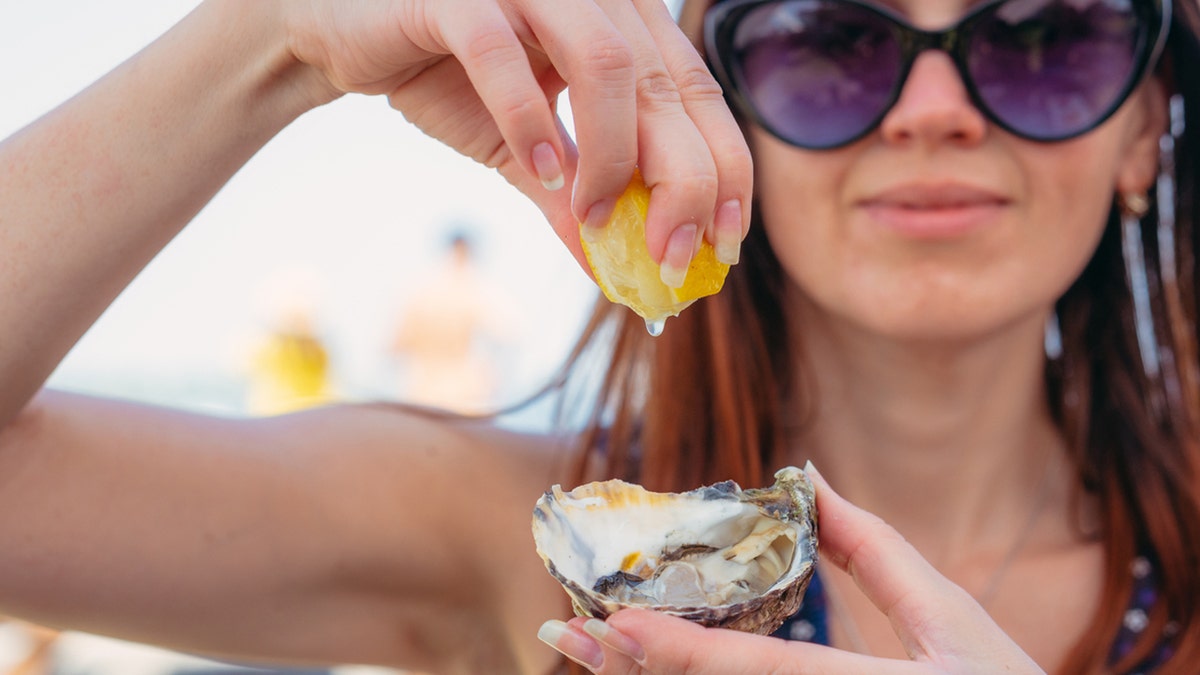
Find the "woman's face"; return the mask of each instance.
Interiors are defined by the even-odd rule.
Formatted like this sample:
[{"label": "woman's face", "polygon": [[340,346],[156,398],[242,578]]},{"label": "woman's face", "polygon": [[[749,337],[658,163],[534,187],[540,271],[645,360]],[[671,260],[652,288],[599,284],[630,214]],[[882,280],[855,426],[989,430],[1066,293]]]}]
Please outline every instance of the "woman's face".
[{"label": "woman's face", "polygon": [[[1156,172],[1157,140],[1165,124],[1161,92],[1156,84],[1144,84],[1104,125],[1074,140],[1046,144],[1023,140],[995,127],[974,107],[948,55],[931,50],[918,57],[899,100],[876,131],[847,147],[828,151],[805,151],[785,144],[757,128],[750,129],[761,213],[772,247],[798,291],[824,313],[876,333],[902,339],[976,338],[1022,321],[1039,321],[1082,270],[1100,238],[1115,193],[1145,193]],[[900,0],[897,7],[917,27],[940,28],[955,22],[967,7],[966,0]]]}]

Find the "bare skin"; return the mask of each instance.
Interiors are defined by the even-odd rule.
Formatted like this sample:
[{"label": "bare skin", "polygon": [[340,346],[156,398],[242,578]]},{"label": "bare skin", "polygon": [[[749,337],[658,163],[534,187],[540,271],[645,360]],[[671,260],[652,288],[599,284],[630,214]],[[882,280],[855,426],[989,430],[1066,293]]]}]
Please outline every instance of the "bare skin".
[{"label": "bare skin", "polygon": [[[687,263],[699,232],[726,250],[746,232],[753,178],[749,150],[703,64],[656,0],[577,0],[551,4],[522,0],[399,0],[375,5],[209,1],[156,43],[76,98],[0,146],[0,377],[0,541],[21,543],[0,549],[0,611],[37,621],[215,654],[312,662],[365,662],[439,672],[545,673],[558,657],[535,640],[541,621],[566,614],[565,598],[533,552],[528,526],[533,502],[570,465],[562,443],[396,411],[347,406],[264,420],[226,420],[39,390],[50,371],[127,283],[263,143],[305,111],[351,92],[381,95],[424,131],[497,170],[538,204],[568,248],[578,257],[577,222],[603,217],[637,164],[653,189],[647,244],[667,268]],[[919,660],[885,663],[895,672],[977,672],[985,662],[1031,673],[1060,662],[1080,622],[1057,614],[1018,617],[1015,602],[1058,587],[1066,606],[1086,615],[1101,560],[1065,519],[1069,480],[1056,458],[1061,448],[1036,387],[1040,322],[1090,243],[1085,235],[1058,242],[1075,256],[1018,295],[995,293],[1014,272],[1002,266],[972,282],[955,256],[895,257],[896,250],[838,248],[847,214],[791,222],[786,199],[836,211],[835,199],[795,200],[800,188],[844,196],[847,185],[881,189],[879,169],[908,152],[997,152],[1011,160],[1038,158],[973,120],[953,72],[923,55],[908,86],[917,90],[876,134],[845,150],[807,158],[755,138],[764,213],[777,252],[795,286],[792,302],[828,394],[822,422],[797,439],[797,461],[811,456],[853,501],[888,515],[908,539],[822,488],[822,535],[830,561],[854,578],[834,576],[873,652]],[[606,646],[604,672],[721,672],[732,656],[748,673],[826,663],[832,673],[885,665],[841,652],[713,632],[637,615],[612,621],[655,651],[636,664]],[[1152,86],[1145,88],[1084,155],[1105,162],[1087,185],[1096,192],[1133,189],[1153,176],[1142,151],[1162,124]],[[1044,465],[1052,470],[1044,518],[1005,578],[1005,600],[983,610],[971,596],[1029,516],[1028,501]],[[842,269],[885,270],[898,263],[925,303],[883,303],[886,284],[838,277]],[[562,135],[551,101],[570,83],[579,147]],[[602,648],[575,622],[550,643],[573,655]],[[956,0],[926,6],[920,22],[940,24],[962,11]],[[963,288],[1017,304],[964,302]],[[825,268],[806,254],[833,262],[849,250],[857,265]]]},{"label": "bare skin", "polygon": [[0,518],[0,530],[7,541],[23,542],[3,557],[5,611],[37,621],[190,650],[242,657],[269,655],[307,662],[369,662],[441,672],[545,672],[554,655],[533,638],[544,617],[562,614],[565,598],[533,550],[529,529],[532,505],[548,485],[561,480],[561,449],[550,442],[468,425],[456,428],[390,410],[346,406],[262,420],[217,420],[142,406],[46,392],[0,435],[0,463],[5,477],[0,501],[5,513],[29,516]]}]

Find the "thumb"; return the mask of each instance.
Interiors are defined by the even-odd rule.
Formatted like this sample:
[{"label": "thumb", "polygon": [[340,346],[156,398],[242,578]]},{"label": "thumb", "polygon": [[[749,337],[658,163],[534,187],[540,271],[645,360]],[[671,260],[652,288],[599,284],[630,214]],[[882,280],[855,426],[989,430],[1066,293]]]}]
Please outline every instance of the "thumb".
[{"label": "thumb", "polygon": [[848,573],[867,597],[887,617],[910,657],[938,661],[957,656],[998,664],[1007,663],[1021,666],[1021,673],[1041,671],[996,624],[971,595],[942,575],[894,529],[879,518],[853,505],[836,493],[810,462],[806,469],[816,488],[822,557]]}]

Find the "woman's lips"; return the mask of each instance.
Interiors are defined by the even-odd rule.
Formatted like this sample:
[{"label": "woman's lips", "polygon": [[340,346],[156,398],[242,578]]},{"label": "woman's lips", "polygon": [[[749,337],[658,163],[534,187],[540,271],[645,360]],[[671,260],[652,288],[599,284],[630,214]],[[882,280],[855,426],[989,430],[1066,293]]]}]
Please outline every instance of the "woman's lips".
[{"label": "woman's lips", "polygon": [[944,239],[962,236],[985,226],[994,221],[1009,204],[1009,200],[996,192],[959,183],[909,184],[885,190],[857,203],[877,223],[904,236],[920,239]]}]

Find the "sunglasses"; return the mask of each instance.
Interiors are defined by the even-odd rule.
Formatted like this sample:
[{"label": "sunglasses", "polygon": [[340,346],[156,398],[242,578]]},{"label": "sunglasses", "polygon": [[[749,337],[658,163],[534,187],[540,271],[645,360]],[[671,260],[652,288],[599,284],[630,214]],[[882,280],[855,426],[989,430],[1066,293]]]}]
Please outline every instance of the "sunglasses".
[{"label": "sunglasses", "polygon": [[1019,137],[1046,142],[1066,140],[1092,130],[1111,116],[1122,104],[1161,53],[1171,19],[1171,0],[997,0],[974,8],[956,24],[942,31],[919,30],[891,11],[857,0],[727,0],[710,7],[705,17],[705,41],[713,72],[738,111],[787,144],[809,149],[829,149],[849,144],[874,130],[897,101],[915,59],[927,49],[942,50],[952,58],[973,104],[992,122]]}]

